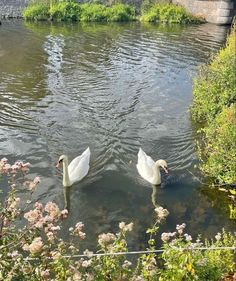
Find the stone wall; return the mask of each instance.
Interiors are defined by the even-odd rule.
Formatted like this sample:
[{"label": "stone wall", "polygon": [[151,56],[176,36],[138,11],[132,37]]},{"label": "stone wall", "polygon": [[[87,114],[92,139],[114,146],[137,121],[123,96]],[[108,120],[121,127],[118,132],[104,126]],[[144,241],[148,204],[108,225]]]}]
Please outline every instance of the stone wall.
[{"label": "stone wall", "polygon": [[28,0],[0,0],[0,18],[15,18],[22,17],[22,11],[25,6],[27,6],[28,2]]},{"label": "stone wall", "polygon": [[234,0],[210,0],[212,1],[206,0],[172,0],[173,3],[178,4],[183,6],[190,12],[195,15],[197,15],[201,16],[206,19],[207,23],[208,22],[219,24],[231,24],[233,18],[236,14],[236,1]]}]

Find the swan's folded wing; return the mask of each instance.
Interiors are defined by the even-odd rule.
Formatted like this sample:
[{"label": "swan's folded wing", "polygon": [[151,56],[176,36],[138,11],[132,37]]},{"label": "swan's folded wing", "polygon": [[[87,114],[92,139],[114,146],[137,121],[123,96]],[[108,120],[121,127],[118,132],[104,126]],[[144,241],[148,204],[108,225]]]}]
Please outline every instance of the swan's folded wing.
[{"label": "swan's folded wing", "polygon": [[82,154],[72,160],[68,167],[68,171],[70,175],[71,174],[75,168],[79,165],[80,162],[83,157],[88,156],[90,157],[90,151],[89,146]]},{"label": "swan's folded wing", "polygon": [[68,170],[71,183],[73,183],[82,179],[87,174],[89,169],[90,151],[89,146],[81,155],[72,160],[68,167]]},{"label": "swan's folded wing", "polygon": [[[69,174],[70,180],[72,184],[77,181],[79,181],[86,176],[89,170],[90,152],[89,148],[80,156],[79,156],[72,161],[68,167]],[[70,165],[73,164],[72,166]]]},{"label": "swan's folded wing", "polygon": [[149,179],[153,177],[153,165],[155,165],[155,163],[151,157],[149,156],[140,148],[139,150],[138,157],[138,161],[137,166],[136,164],[139,173],[142,177],[148,180]]}]

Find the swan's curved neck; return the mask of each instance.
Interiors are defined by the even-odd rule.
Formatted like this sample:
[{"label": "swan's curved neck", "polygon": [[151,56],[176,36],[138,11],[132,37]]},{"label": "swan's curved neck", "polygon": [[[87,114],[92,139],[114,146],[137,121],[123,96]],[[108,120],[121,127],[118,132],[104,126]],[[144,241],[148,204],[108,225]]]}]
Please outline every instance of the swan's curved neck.
[{"label": "swan's curved neck", "polygon": [[155,163],[156,168],[160,170],[161,165],[160,164],[159,160],[158,159]]},{"label": "swan's curved neck", "polygon": [[152,182],[154,182],[156,184],[160,184],[161,182],[160,166],[160,165],[158,161],[156,161],[154,166],[153,167],[153,177]]},{"label": "swan's curved neck", "polygon": [[66,156],[63,161],[63,184],[66,188],[67,187],[71,186],[70,179],[69,179],[68,164],[68,159]]}]

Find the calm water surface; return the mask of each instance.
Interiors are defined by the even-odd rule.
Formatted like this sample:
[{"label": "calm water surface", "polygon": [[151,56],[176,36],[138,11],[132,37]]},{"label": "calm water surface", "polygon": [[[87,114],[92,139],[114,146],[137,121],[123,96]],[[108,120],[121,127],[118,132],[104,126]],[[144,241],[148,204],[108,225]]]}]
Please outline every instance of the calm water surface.
[{"label": "calm water surface", "polygon": [[[0,28],[0,157],[6,156],[11,163],[19,159],[32,163],[32,168],[28,177],[41,176],[41,183],[33,196],[33,202],[38,200],[44,203],[51,200],[59,204],[62,209],[66,199],[70,209],[69,218],[63,223],[67,228],[80,220],[85,223],[87,235],[87,245],[93,246],[97,235],[102,232],[116,231],[118,222],[122,221],[135,223],[135,231],[130,240],[133,249],[142,248],[145,236],[145,229],[153,220],[153,207],[159,204],[171,211],[167,223],[161,227],[161,231],[173,230],[177,223],[186,222],[188,232],[195,235],[201,231],[205,237],[214,234],[222,228],[233,229],[233,223],[229,220],[228,211],[220,205],[215,192],[201,186],[193,175],[200,176],[194,166],[197,162],[194,147],[194,130],[191,125],[188,110],[192,97],[192,80],[201,64],[207,61],[224,44],[227,31],[226,27],[207,24],[197,26],[167,27],[137,23],[104,25],[75,25],[25,24],[20,21],[3,22]],[[60,154],[65,153],[72,159],[88,147],[92,150],[91,169],[86,178],[66,191],[63,189],[61,172],[56,170],[54,165]],[[167,177],[163,176],[163,184],[155,189],[139,177],[135,167],[139,146],[155,159],[167,159],[171,174]],[[0,183],[5,195],[7,191],[6,178],[1,177]],[[28,194],[22,187],[19,192],[24,200],[28,200]]]}]

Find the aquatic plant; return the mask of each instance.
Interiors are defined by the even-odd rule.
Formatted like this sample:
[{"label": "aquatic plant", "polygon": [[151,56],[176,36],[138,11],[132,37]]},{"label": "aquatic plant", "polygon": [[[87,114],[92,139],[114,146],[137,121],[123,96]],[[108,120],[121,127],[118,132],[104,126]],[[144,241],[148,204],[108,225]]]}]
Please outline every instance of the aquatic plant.
[{"label": "aquatic plant", "polygon": [[[162,281],[205,280],[218,281],[228,276],[234,278],[235,269],[233,249],[227,247],[235,247],[236,234],[223,231],[217,234],[214,239],[202,241],[198,239],[194,242],[191,236],[185,232],[186,224],[177,225],[175,231],[161,234],[163,252],[159,255],[155,252],[157,248],[155,240],[160,224],[164,222],[169,212],[161,206],[155,208],[154,224],[145,232],[150,235],[146,252],[139,256],[132,263],[125,254],[129,250],[127,240],[127,234],[135,229],[135,223],[120,222],[115,233],[103,233],[98,236],[98,249],[96,253],[86,250],[80,254],[79,248],[86,236],[83,223],[79,221],[67,230],[63,229],[61,223],[68,215],[68,210],[62,210],[53,202],[49,202],[44,205],[39,202],[33,203],[28,199],[25,204],[18,194],[22,181],[20,177],[23,172],[24,180],[30,164],[18,161],[11,166],[4,157],[1,162],[1,176],[7,175],[9,182],[9,192],[0,207],[0,279],[8,281],[15,280],[70,280],[80,280],[84,281],[91,280],[124,280],[140,281],[148,280],[153,281],[157,280]],[[23,186],[35,185],[29,192],[30,198],[35,189],[39,187],[39,178],[36,178]],[[69,241],[64,241],[60,236],[61,230],[68,233]],[[19,220],[24,220],[24,226],[20,227]],[[207,247],[208,251],[202,251],[200,247]]]},{"label": "aquatic plant", "polygon": [[235,104],[236,98],[236,93],[235,89],[236,81],[235,70],[236,52],[235,48],[236,34],[234,29],[228,39],[226,46],[215,56],[209,64],[202,67],[198,77],[194,80],[193,97],[193,103],[191,107],[191,112],[193,121],[199,124],[200,128],[198,131],[199,136],[198,147],[200,158],[202,160],[201,169],[204,173],[212,177],[220,183],[232,184],[236,182],[236,167],[235,163],[236,153],[236,118],[235,114],[236,110]]},{"label": "aquatic plant", "polygon": [[172,4],[159,3],[155,3],[152,5],[144,5],[142,9],[141,19],[142,21],[153,22],[174,23],[194,23],[201,22],[202,20],[188,13],[184,7]]}]

